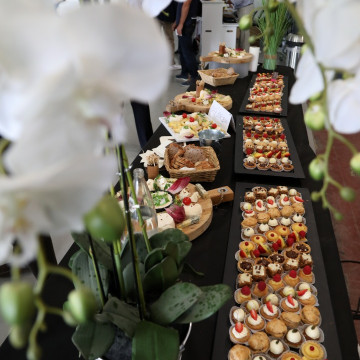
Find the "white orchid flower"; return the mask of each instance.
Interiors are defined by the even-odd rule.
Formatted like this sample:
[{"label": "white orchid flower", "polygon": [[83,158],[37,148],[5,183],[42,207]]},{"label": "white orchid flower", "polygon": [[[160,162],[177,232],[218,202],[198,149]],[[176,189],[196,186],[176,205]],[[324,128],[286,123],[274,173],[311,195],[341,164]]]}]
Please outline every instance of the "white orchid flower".
[{"label": "white orchid flower", "polygon": [[360,131],[360,89],[359,85],[360,77],[360,71],[356,77],[345,80],[340,79],[331,82],[328,87],[328,104],[329,118],[332,125],[337,132],[347,134],[356,133]]},{"label": "white orchid flower", "polygon": [[[71,231],[83,231],[83,216],[100,198],[110,183],[116,170],[116,160],[114,156],[106,157],[97,157],[90,155],[74,157],[69,161],[65,161],[35,172],[0,177],[0,263],[8,261],[19,266],[24,265],[35,257],[37,248],[36,241],[38,234],[45,233],[62,234]],[[14,239],[18,241],[22,251],[20,255],[12,255],[8,250]]]},{"label": "white orchid flower", "polygon": [[[12,141],[19,137],[23,123],[37,121],[29,110],[35,103],[50,108],[49,95],[42,97],[36,97],[44,92],[45,86],[62,93],[61,85],[67,86],[67,78],[63,83],[59,80],[62,74],[68,74],[69,69],[75,72],[74,78],[80,81],[72,88],[77,96],[77,102],[83,104],[83,109],[89,111],[90,117],[85,114],[79,121],[94,121],[94,100],[101,116],[96,117],[112,121],[114,110],[124,100],[131,99],[147,102],[155,99],[165,91],[169,78],[170,51],[167,43],[154,19],[149,18],[145,13],[127,5],[89,5],[60,17],[46,7],[40,8],[40,0],[34,0],[35,5],[26,5],[31,2],[20,0],[11,1],[21,6],[8,6],[1,0],[0,7],[0,59],[0,133]],[[62,109],[65,116],[68,104],[64,103]],[[57,83],[44,85],[55,79]],[[106,110],[109,105],[109,110],[107,115]]]}]

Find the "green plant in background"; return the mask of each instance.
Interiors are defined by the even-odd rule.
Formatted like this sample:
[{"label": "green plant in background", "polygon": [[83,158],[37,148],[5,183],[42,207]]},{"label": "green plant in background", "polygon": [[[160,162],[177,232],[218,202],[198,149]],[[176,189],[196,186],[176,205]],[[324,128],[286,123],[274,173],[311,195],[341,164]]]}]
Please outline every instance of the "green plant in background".
[{"label": "green plant in background", "polygon": [[[304,115],[305,125],[314,131],[326,130],[328,134],[325,152],[316,156],[309,165],[309,174],[315,180],[324,182],[321,189],[312,193],[312,200],[317,201],[321,200],[324,208],[328,208],[337,220],[341,220],[344,215],[329,202],[326,194],[330,185],[335,186],[338,190],[340,197],[346,201],[354,201],[356,197],[355,190],[336,181],[329,172],[330,154],[335,140],[339,141],[347,147],[352,155],[348,166],[355,174],[360,174],[360,153],[354,145],[340,133],[356,133],[360,131],[359,120],[358,97],[359,57],[355,50],[358,40],[356,26],[350,33],[346,31],[347,25],[354,13],[358,12],[360,5],[356,2],[345,4],[341,2],[325,3],[316,1],[312,2],[299,0],[298,5],[299,9],[295,8],[292,1],[263,0],[263,6],[254,10],[263,9],[264,14],[259,21],[260,35],[249,39],[250,43],[263,36],[264,52],[270,52],[274,54],[289,24],[288,12],[296,24],[306,43],[303,47],[302,56],[297,69],[297,80],[288,99],[293,103],[301,103],[308,101],[308,107]],[[251,25],[252,13],[241,18],[239,24],[240,29],[248,29]],[[321,33],[315,31],[321,28]],[[340,36],[342,30],[344,34]],[[266,61],[265,55],[264,66]]]}]

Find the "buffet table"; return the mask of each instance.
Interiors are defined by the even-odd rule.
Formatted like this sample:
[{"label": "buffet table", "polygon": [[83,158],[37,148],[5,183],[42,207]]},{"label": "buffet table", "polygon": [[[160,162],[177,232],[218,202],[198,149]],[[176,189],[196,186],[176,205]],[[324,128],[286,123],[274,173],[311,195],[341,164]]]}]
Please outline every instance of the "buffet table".
[{"label": "buffet table", "polygon": [[[335,319],[335,323],[326,323],[332,330],[327,333],[324,327],[325,339],[324,345],[327,349],[329,359],[338,360],[342,359],[347,360],[357,359],[357,340],[350,309],[347,293],[336,242],[331,224],[329,212],[322,209],[320,203],[312,203],[319,239],[319,253],[323,255],[324,266],[321,273],[327,275],[316,279],[316,283],[323,282],[328,283],[330,299],[321,298],[320,308],[323,319],[329,315],[331,319]],[[307,167],[314,154],[309,145],[301,106],[288,105],[287,117],[290,129],[306,178],[302,179],[249,175],[234,175],[235,143],[236,139],[234,131],[230,130],[231,138],[223,140],[219,159],[221,168],[213,183],[202,183],[207,190],[227,185],[235,191],[236,183],[242,183],[277,185],[285,185],[289,187],[306,188],[312,191],[320,186],[309,177]],[[202,235],[193,242],[193,246],[187,261],[197,270],[206,273],[204,277],[196,278],[192,277],[186,278],[201,286],[224,282],[226,260],[233,207],[239,207],[239,198],[233,202],[225,203],[215,207],[211,225]],[[194,325],[182,359],[187,360],[225,360],[231,344],[228,339],[223,341],[216,326],[223,323],[224,313],[220,311],[219,314]],[[78,354],[71,341],[72,328],[66,326],[60,318],[49,316],[48,321],[48,332],[43,334],[40,341],[43,347],[43,360],[77,359]],[[47,301],[55,305],[61,305],[72,287],[71,283],[62,278],[52,277],[49,282],[44,294]],[[252,75],[239,79],[232,85],[219,88],[221,93],[230,95],[233,100],[232,113],[237,122],[239,109]],[[25,352],[13,350],[6,339],[0,350],[0,359],[25,359]],[[168,134],[164,127],[160,126],[155,132],[144,150],[151,149],[159,145],[159,137]],[[290,89],[295,80],[292,69],[279,66],[277,70],[281,73],[288,76]],[[62,261],[62,265],[66,265],[70,257],[77,249],[74,244]],[[133,163],[133,167],[142,167],[138,156]],[[234,285],[235,279],[227,279],[230,285]]]}]

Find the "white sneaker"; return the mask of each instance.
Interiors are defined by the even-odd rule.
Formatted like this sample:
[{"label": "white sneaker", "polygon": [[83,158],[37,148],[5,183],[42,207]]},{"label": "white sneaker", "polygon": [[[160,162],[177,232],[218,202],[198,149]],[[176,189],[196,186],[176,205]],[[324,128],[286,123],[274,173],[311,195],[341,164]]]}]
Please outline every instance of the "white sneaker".
[{"label": "white sneaker", "polygon": [[181,69],[181,65],[177,64],[174,64],[170,66],[170,69],[173,70],[177,70]]}]

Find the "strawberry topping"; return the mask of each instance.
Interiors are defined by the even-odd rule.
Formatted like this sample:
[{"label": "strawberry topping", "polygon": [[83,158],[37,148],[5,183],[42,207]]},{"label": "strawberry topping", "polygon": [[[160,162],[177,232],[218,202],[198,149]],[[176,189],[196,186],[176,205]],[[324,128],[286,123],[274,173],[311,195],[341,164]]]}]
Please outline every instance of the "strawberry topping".
[{"label": "strawberry topping", "polygon": [[269,203],[267,204],[273,205],[274,203],[275,202],[271,199],[270,198],[267,202]]},{"label": "strawberry topping", "polygon": [[253,150],[249,148],[247,150],[246,148],[246,153],[247,155],[251,155],[253,152]]},{"label": "strawberry topping", "polygon": [[295,196],[295,200],[299,202],[303,202],[305,201],[301,198],[297,196]]},{"label": "strawberry topping", "polygon": [[260,246],[259,244],[258,249],[260,253],[266,253],[266,251],[261,244]]},{"label": "strawberry topping", "polygon": [[291,247],[295,241],[294,238],[289,236],[286,242],[287,242],[288,247]]},{"label": "strawberry topping", "polygon": [[305,289],[297,292],[298,296],[303,296],[308,290],[309,289]]},{"label": "strawberry topping", "polygon": [[306,234],[306,232],[302,230],[299,232],[299,236],[302,238],[305,238]]},{"label": "strawberry topping", "polygon": [[295,306],[294,300],[292,296],[290,295],[288,295],[287,298],[288,302],[293,306]]},{"label": "strawberry topping", "polygon": [[257,320],[257,316],[258,316],[255,310],[253,308],[250,313],[251,317],[256,321]]},{"label": "strawberry topping", "polygon": [[276,243],[277,243],[279,247],[282,247],[282,243],[281,239],[278,239]]},{"label": "strawberry topping", "polygon": [[242,323],[238,322],[235,324],[235,330],[240,333],[242,332],[244,327]]},{"label": "strawberry topping", "polygon": [[259,257],[260,255],[260,251],[257,249],[253,251],[253,255],[256,257]]},{"label": "strawberry topping", "polygon": [[246,258],[247,257],[246,253],[242,250],[240,250],[240,255],[242,258]]},{"label": "strawberry topping", "polygon": [[274,311],[272,305],[270,301],[267,301],[266,304],[266,306],[271,313],[275,312]]},{"label": "strawberry topping", "polygon": [[279,245],[277,243],[273,243],[272,246],[272,247],[275,252],[279,250]]}]

